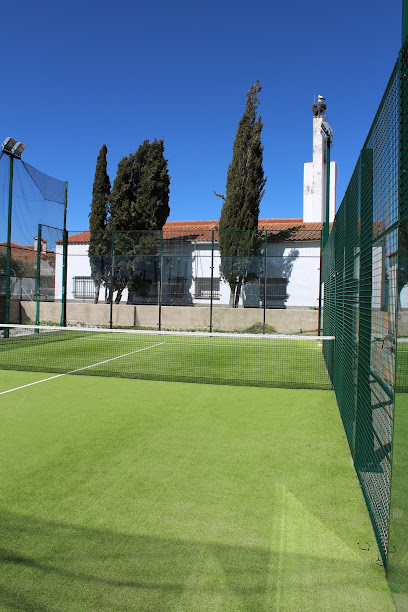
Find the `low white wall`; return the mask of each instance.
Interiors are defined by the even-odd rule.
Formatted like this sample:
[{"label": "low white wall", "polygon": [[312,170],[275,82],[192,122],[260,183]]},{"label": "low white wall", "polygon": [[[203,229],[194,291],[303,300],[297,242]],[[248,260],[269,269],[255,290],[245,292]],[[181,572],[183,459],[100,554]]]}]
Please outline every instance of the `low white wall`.
[{"label": "low white wall", "polygon": [[[281,310],[268,309],[266,313],[266,324],[274,328],[279,333],[315,333],[317,329],[318,317],[318,311],[310,309],[291,309]],[[163,329],[186,330],[208,330],[210,322],[210,307],[201,307],[163,306],[161,310],[161,323]],[[213,330],[232,331],[245,331],[254,325],[263,323],[263,309],[241,308],[233,309],[218,306],[213,308]],[[158,328],[159,310],[157,306],[141,305],[113,304],[113,327],[135,327]],[[80,303],[67,303],[67,325],[82,324],[92,326],[109,326],[110,304]],[[59,324],[61,312],[61,302],[47,303],[40,303],[40,321]],[[23,314],[23,322],[35,321],[35,304],[31,302],[21,302],[21,310]]]}]

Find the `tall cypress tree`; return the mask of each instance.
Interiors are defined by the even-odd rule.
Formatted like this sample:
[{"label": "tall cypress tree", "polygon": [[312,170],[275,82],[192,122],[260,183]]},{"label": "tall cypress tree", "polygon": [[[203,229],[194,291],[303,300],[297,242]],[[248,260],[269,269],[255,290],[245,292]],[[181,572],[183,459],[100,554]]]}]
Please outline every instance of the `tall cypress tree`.
[{"label": "tall cypress tree", "polygon": [[109,253],[109,241],[106,233],[108,214],[108,202],[110,194],[111,186],[109,177],[107,173],[107,148],[105,144],[101,147],[97,160],[93,187],[91,209],[89,216],[90,240],[89,251],[89,255],[91,270],[91,275],[95,284],[95,303],[98,302],[100,286],[106,282],[106,257]]},{"label": "tall cypress tree", "polygon": [[146,140],[140,145],[137,151],[122,159],[119,164],[110,199],[110,210],[109,229],[122,231],[115,238],[115,252],[121,255],[115,267],[115,288],[118,293],[115,301],[120,301],[122,291],[127,286],[134,290],[141,281],[142,273],[146,276],[154,265],[157,248],[157,236],[145,230],[161,230],[167,219],[170,212],[169,201],[170,178],[168,172],[167,161],[164,156],[164,142],[156,139],[152,142]]},{"label": "tall cypress tree", "polygon": [[256,116],[259,103],[258,95],[261,90],[260,81],[256,80],[247,93],[246,107],[238,126],[234,143],[232,160],[228,169],[225,196],[218,194],[224,200],[219,223],[219,242],[221,258],[220,272],[225,281],[230,284],[230,307],[238,306],[242,286],[250,277],[250,269],[251,257],[259,254],[260,242],[257,234],[260,203],[264,194],[264,188],[266,181],[263,170],[263,146],[261,142],[261,133],[263,125],[260,116]]}]

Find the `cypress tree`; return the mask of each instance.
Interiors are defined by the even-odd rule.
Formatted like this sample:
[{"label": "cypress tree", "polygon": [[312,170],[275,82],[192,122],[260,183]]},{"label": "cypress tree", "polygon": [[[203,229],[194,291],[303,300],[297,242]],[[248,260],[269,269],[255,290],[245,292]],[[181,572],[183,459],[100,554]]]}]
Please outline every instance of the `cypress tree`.
[{"label": "cypress tree", "polygon": [[106,281],[107,272],[106,265],[106,257],[109,253],[109,240],[106,232],[108,213],[108,203],[111,187],[110,181],[107,172],[107,148],[105,143],[100,150],[97,161],[93,186],[91,209],[89,216],[90,240],[89,251],[89,255],[91,270],[91,275],[95,284],[95,303],[98,302],[100,286]]},{"label": "cypress tree", "polygon": [[170,178],[168,172],[167,161],[164,156],[164,142],[156,139],[152,142],[146,140],[140,145],[137,151],[122,159],[119,164],[111,195],[109,229],[122,231],[115,238],[115,253],[119,253],[120,257],[115,267],[115,289],[118,293],[115,301],[120,301],[123,290],[127,285],[130,291],[135,290],[142,277],[156,269],[157,244],[159,236],[146,230],[161,230],[167,219],[170,212],[169,201]]},{"label": "cypress tree", "polygon": [[263,146],[261,142],[261,133],[263,125],[260,116],[256,116],[259,103],[258,95],[261,90],[260,81],[256,80],[247,93],[246,107],[238,126],[234,143],[232,160],[227,172],[226,195],[215,194],[224,200],[219,223],[219,242],[221,258],[220,272],[225,281],[230,284],[230,307],[238,306],[242,286],[251,276],[250,267],[251,257],[259,254],[260,244],[258,233],[258,223],[260,203],[264,194],[264,188],[266,181],[263,170]]}]

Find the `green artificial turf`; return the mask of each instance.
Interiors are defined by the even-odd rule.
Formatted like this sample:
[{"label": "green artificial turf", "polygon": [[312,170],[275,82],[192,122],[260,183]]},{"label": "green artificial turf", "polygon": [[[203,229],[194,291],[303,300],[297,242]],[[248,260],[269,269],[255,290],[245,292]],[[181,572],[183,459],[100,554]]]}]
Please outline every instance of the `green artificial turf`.
[{"label": "green artificial turf", "polygon": [[407,485],[408,463],[408,393],[400,393],[395,395],[395,411],[393,429],[393,465],[392,469],[389,542],[388,569],[388,576],[390,587],[399,612],[408,612],[408,489]]},{"label": "green artificial turf", "polygon": [[[57,373],[74,371],[78,374],[187,382],[270,387],[331,389],[331,384],[326,368],[322,352],[322,341],[318,339],[268,339],[261,336],[246,337],[214,336],[185,336],[109,333],[64,330],[0,338],[0,368]],[[325,340],[328,353],[334,346],[331,340]]]},{"label": "green artificial turf", "polygon": [[[68,376],[64,376],[0,396],[1,429],[0,527],[1,537],[0,610],[122,611],[249,612],[271,611],[304,612],[391,612],[393,607],[383,569],[376,564],[378,554],[369,518],[351,461],[333,394],[327,391],[266,389]],[[37,380],[39,375],[3,371],[0,391]]]}]

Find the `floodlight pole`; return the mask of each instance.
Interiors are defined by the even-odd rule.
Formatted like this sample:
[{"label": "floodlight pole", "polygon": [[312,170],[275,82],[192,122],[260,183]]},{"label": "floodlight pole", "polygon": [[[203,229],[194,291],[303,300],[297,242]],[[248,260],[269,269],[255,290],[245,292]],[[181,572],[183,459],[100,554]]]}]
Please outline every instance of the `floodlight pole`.
[{"label": "floodlight pole", "polygon": [[[6,264],[6,277],[5,300],[5,323],[9,324],[10,289],[10,278],[11,256],[11,239],[12,217],[13,184],[13,155],[9,154],[10,161],[9,174],[9,187],[8,210],[7,239]],[[9,337],[9,330],[7,327],[4,331],[4,337]]]},{"label": "floodlight pole", "polygon": [[[42,236],[42,224],[39,224],[37,234],[37,256],[36,291],[36,311],[35,324],[39,326],[40,320],[40,296],[41,274],[41,258]],[[39,333],[39,329],[35,329],[35,333]]]},{"label": "floodlight pole", "polygon": [[63,242],[62,269],[62,274],[61,309],[60,326],[66,326],[66,320],[67,312],[66,314],[67,291],[67,271],[68,259],[67,255],[68,251],[68,233],[66,229],[67,210],[68,198],[68,182],[65,182],[64,210]]},{"label": "floodlight pole", "polygon": [[322,122],[321,127],[321,133],[326,145],[326,184],[325,207],[325,217],[321,234],[320,253],[319,289],[318,308],[318,335],[320,335],[322,314],[322,277],[323,255],[323,251],[328,241],[329,237],[330,209],[330,152],[333,134],[331,127],[327,122]]},{"label": "floodlight pole", "polygon": [[211,247],[211,274],[210,297],[210,323],[209,327],[210,329],[210,333],[212,333],[213,329],[213,289],[214,267],[214,230],[212,230]]},{"label": "floodlight pole", "polygon": [[[12,219],[13,186],[14,157],[20,159],[22,153],[26,147],[21,143],[10,137],[7,137],[2,144],[2,154],[4,153],[8,155],[10,159],[9,182],[8,218],[7,227],[7,240],[6,263],[5,311],[5,319],[4,323],[8,324],[10,316],[10,284],[11,252],[11,241]],[[9,337],[9,332],[6,328],[3,333],[3,337]]]},{"label": "floodlight pole", "polygon": [[408,0],[403,0],[402,21],[402,44],[403,46],[408,36]]},{"label": "floodlight pole", "polygon": [[329,237],[330,206],[330,153],[332,141],[332,131],[328,123],[323,122],[321,132],[326,144],[326,186],[325,209],[325,218],[323,226],[323,235],[322,246],[324,250]]}]

